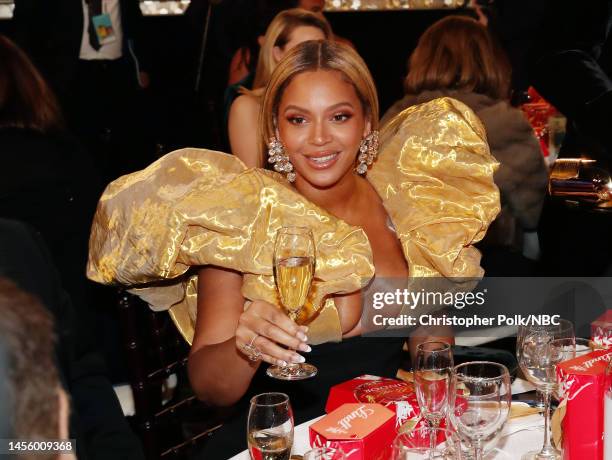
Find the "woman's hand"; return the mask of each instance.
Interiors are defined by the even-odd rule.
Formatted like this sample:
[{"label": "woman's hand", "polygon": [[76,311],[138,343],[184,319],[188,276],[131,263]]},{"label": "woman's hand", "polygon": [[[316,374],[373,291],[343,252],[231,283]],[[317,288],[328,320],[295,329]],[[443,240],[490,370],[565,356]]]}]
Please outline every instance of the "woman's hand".
[{"label": "woman's hand", "polygon": [[[249,346],[254,347],[261,353],[260,359],[271,364],[282,366],[305,362],[305,358],[294,351],[310,352],[311,348],[306,344],[307,338],[306,333],[308,329],[306,326],[299,326],[293,321],[279,308],[264,301],[257,300],[253,302],[240,316],[235,335],[236,346],[248,359],[249,355],[248,350]],[[293,350],[285,349],[283,346],[289,348]]]}]

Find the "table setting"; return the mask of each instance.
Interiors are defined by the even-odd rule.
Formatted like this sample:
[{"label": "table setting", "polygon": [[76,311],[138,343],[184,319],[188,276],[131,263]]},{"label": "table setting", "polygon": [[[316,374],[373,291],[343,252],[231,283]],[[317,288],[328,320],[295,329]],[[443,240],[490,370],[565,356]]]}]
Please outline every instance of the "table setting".
[{"label": "table setting", "polygon": [[[612,456],[604,458],[604,394],[611,386],[610,360],[612,349],[608,348],[612,334],[611,315],[606,315],[593,323],[592,336],[589,340],[576,338],[573,322],[561,318],[545,324],[534,322],[519,325],[516,343],[516,357],[519,367],[519,377],[513,377],[505,365],[490,361],[472,361],[455,364],[452,345],[442,340],[427,340],[417,345],[411,372],[403,372],[395,379],[369,375],[362,375],[330,387],[324,414],[295,427],[290,397],[280,392],[261,393],[252,398],[245,435],[248,441],[248,449],[235,456],[231,460],[287,460],[291,459],[322,460],[400,460],[425,459],[454,460],[483,459],[560,460],[589,459],[612,460]],[[279,231],[275,251],[275,275],[281,301],[291,318],[297,318],[306,299],[314,271],[315,251],[312,236],[306,229],[294,229]],[[305,363],[300,365],[274,366],[268,369],[268,377],[287,381],[317,378],[317,368]],[[612,402],[609,417],[612,425]],[[612,426],[608,430],[612,439]]]}]

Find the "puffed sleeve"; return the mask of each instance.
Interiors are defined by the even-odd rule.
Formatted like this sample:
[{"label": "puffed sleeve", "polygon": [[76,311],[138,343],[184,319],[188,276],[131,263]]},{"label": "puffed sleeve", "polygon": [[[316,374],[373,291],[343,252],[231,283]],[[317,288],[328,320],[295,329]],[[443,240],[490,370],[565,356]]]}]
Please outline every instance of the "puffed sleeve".
[{"label": "puffed sleeve", "polygon": [[464,103],[448,98],[442,98],[406,109],[389,122],[381,136],[381,148],[378,159],[368,176],[380,195],[397,231],[412,277],[480,278],[484,273],[480,265],[480,253],[473,245],[483,238],[490,223],[494,220],[500,209],[499,192],[492,178],[498,164],[490,153],[484,128],[475,114]]},{"label": "puffed sleeve", "polygon": [[363,230],[349,225],[314,205],[292,189],[281,175],[257,169],[248,169],[235,157],[223,153],[197,149],[183,149],[167,155],[143,170],[120,178],[108,186],[99,203],[92,227],[89,250],[88,277],[98,283],[126,285],[158,311],[168,309],[184,337],[190,342],[193,336],[197,306],[197,267],[212,265],[235,270],[243,274],[242,294],[249,300],[259,299],[278,304],[273,275],[273,250],[276,231],[283,226],[306,226],[312,229],[317,249],[315,274],[308,307],[322,310],[310,331],[321,331],[319,341],[339,338],[339,320],[332,302],[323,302],[330,294],[354,292],[362,287],[374,274],[370,245]]}]

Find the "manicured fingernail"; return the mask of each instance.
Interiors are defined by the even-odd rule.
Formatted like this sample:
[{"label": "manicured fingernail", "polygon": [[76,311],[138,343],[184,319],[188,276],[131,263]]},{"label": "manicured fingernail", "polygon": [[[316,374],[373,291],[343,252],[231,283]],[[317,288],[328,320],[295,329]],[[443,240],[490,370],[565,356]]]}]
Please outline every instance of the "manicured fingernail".
[{"label": "manicured fingernail", "polygon": [[301,344],[299,347],[300,351],[307,352],[311,352],[311,347],[309,345],[305,344]]},{"label": "manicured fingernail", "polygon": [[305,362],[305,358],[303,356],[296,354],[295,356],[294,354],[293,361],[296,363],[303,363]]},{"label": "manicured fingernail", "polygon": [[303,332],[299,331],[298,330],[297,337],[302,341],[307,341],[307,337]]}]

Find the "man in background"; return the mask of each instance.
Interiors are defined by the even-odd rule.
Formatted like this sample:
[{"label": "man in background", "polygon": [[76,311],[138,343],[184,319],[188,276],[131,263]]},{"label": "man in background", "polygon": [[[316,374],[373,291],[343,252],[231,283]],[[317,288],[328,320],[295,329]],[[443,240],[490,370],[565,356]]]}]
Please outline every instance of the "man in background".
[{"label": "man in background", "polygon": [[26,51],[55,91],[60,101],[69,127],[93,154],[104,179],[108,181],[120,175],[145,166],[148,161],[142,114],[142,90],[149,86],[148,63],[144,46],[143,23],[138,0],[58,0],[54,1],[16,0],[14,14],[15,40]]}]

